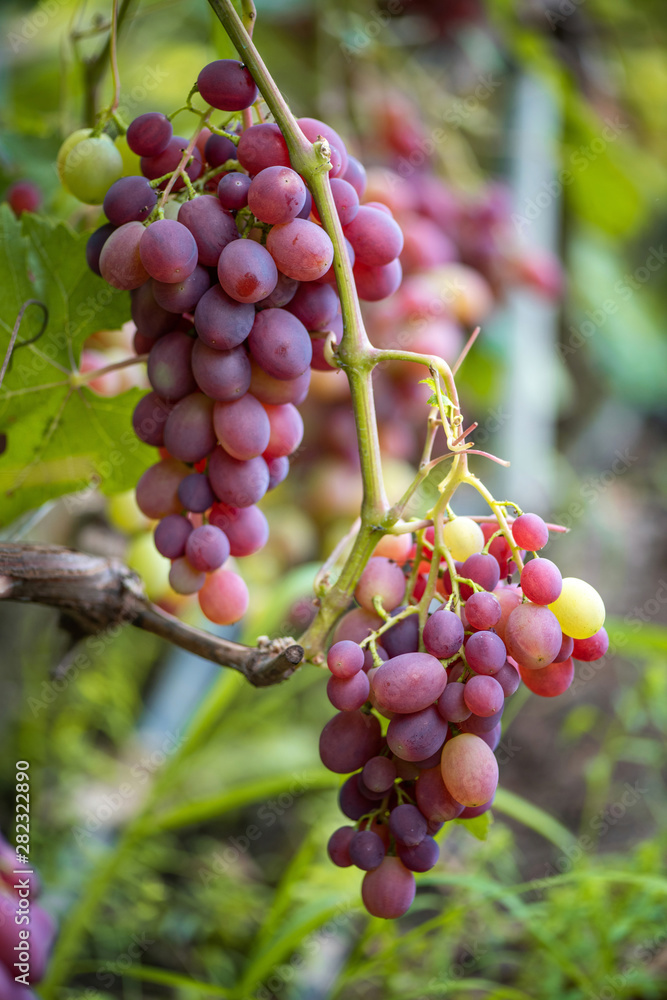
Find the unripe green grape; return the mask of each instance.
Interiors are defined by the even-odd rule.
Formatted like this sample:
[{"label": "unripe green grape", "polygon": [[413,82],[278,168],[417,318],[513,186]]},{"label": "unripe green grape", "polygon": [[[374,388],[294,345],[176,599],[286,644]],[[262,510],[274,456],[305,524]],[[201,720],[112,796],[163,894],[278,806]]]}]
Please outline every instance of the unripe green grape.
[{"label": "unripe green grape", "polygon": [[101,204],[108,189],[123,174],[123,162],[121,154],[107,135],[103,134],[99,136],[83,138],[71,147],[64,158],[60,174],[63,185],[79,200],[88,204]]},{"label": "unripe green grape", "polygon": [[63,171],[66,159],[73,148],[80,142],[89,137],[92,133],[92,128],[83,128],[74,131],[62,143],[57,155],[56,166],[59,179],[64,185]]},{"label": "unripe green grape", "polygon": [[558,620],[564,633],[575,639],[583,639],[590,638],[603,626],[605,618],[605,606],[598,592],[588,583],[578,578],[564,578],[561,594],[549,607]]},{"label": "unripe green grape", "polygon": [[458,561],[463,562],[471,555],[481,552],[485,544],[483,532],[479,524],[467,517],[458,517],[444,524],[443,535],[445,544],[449,549],[453,558]]},{"label": "unripe green grape", "polygon": [[130,543],[126,555],[126,564],[141,576],[147,596],[152,600],[161,600],[169,591],[169,577],[170,561],[158,553],[154,545],[152,534],[143,533],[134,537]]},{"label": "unripe green grape", "polygon": [[132,489],[112,496],[109,500],[107,512],[109,519],[113,526],[126,533],[132,534],[142,531],[147,531],[151,526],[153,522],[142,513],[136,502],[135,491]]}]

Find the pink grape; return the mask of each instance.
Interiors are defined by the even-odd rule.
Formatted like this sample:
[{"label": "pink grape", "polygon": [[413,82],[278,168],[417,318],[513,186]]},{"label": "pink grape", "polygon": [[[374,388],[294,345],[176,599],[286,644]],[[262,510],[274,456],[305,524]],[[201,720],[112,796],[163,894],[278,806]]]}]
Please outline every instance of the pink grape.
[{"label": "pink grape", "polygon": [[186,541],[193,530],[191,522],[180,514],[171,514],[163,518],[156,527],[154,534],[155,547],[160,554],[172,560],[181,557],[185,554]]},{"label": "pink grape", "polygon": [[188,595],[196,593],[201,590],[206,580],[206,574],[200,571],[195,570],[189,563],[185,557],[175,559],[169,571],[169,582],[172,589],[177,593],[184,595]]},{"label": "pink grape", "polygon": [[396,259],[388,264],[381,266],[370,266],[361,261],[355,262],[353,270],[356,288],[360,298],[365,301],[379,301],[392,295],[397,291],[401,284],[403,274],[400,261]]},{"label": "pink grape", "polygon": [[360,608],[356,608],[342,615],[334,628],[333,639],[334,644],[344,640],[353,641],[356,645],[382,624],[382,619],[377,615]]},{"label": "pink grape", "polygon": [[132,420],[134,432],[141,441],[153,447],[162,447],[164,440],[164,429],[167,418],[174,405],[160,398],[155,392],[150,392],[137,403],[133,413]]},{"label": "pink grape", "polygon": [[443,718],[449,722],[458,723],[462,722],[471,716],[471,711],[466,704],[464,696],[464,684],[460,683],[448,683],[437,702],[437,708]]},{"label": "pink grape", "polygon": [[288,311],[298,318],[309,331],[327,330],[339,311],[340,302],[337,294],[333,287],[325,284],[303,283],[297,289],[288,306]]},{"label": "pink grape", "polygon": [[464,685],[464,698],[466,704],[474,714],[483,717],[491,716],[502,709],[504,702],[504,691],[500,684],[490,676],[479,675],[469,678]]},{"label": "pink grape", "polygon": [[348,679],[361,671],[364,665],[364,652],[358,644],[350,640],[344,640],[334,643],[329,650],[327,656],[327,665],[333,676],[342,679]]},{"label": "pink grape", "polygon": [[471,734],[462,734],[448,741],[443,750],[441,766],[443,780],[447,789],[454,798],[464,806],[477,806],[486,802],[495,792],[498,781],[498,763],[488,745],[478,736]]},{"label": "pink grape", "polygon": [[496,595],[486,592],[476,592],[467,599],[465,605],[465,612],[467,621],[473,628],[481,630],[489,629],[496,625],[502,616],[502,609]]},{"label": "pink grape", "polygon": [[279,272],[276,285],[270,295],[255,304],[255,308],[260,309],[272,307],[277,308],[282,308],[291,302],[300,286],[299,282]]},{"label": "pink grape", "polygon": [[357,263],[373,267],[386,266],[398,257],[403,247],[403,233],[394,219],[377,209],[365,205],[360,207],[353,220],[344,229],[344,234],[354,249]]},{"label": "pink grape", "polygon": [[[491,591],[498,585],[500,574],[498,562],[492,555],[483,553],[474,553],[465,560],[460,570],[461,577],[470,579],[481,586],[487,591]],[[462,584],[460,590],[462,599],[466,600],[472,595],[473,591],[467,584]]]},{"label": "pink grape", "polygon": [[540,669],[553,661],[560,650],[562,639],[561,627],[555,615],[548,608],[533,604],[522,604],[510,614],[505,632],[505,639],[507,648],[514,659],[523,667],[529,669]]},{"label": "pink grape", "polygon": [[397,776],[396,766],[390,758],[383,756],[376,756],[367,761],[362,771],[362,779],[366,787],[374,792],[385,793],[393,786]]},{"label": "pink grape", "polygon": [[494,675],[494,679],[500,684],[503,689],[505,698],[509,697],[514,694],[520,685],[520,676],[517,670],[508,660],[503,667]]},{"label": "pink grape", "polygon": [[195,392],[179,401],[169,415],[165,424],[164,437],[165,446],[173,457],[189,463],[195,463],[207,457],[217,445],[213,422],[213,401],[202,393]]},{"label": "pink grape", "polygon": [[432,704],[412,714],[397,714],[390,721],[386,736],[388,745],[394,754],[404,760],[413,761],[427,760],[441,748],[447,735],[447,724]]},{"label": "pink grape", "polygon": [[458,726],[461,732],[466,732],[481,736],[495,729],[500,722],[504,711],[504,692],[502,692],[503,703],[497,710],[489,715],[481,716],[483,715],[473,714]]},{"label": "pink grape", "polygon": [[365,192],[367,183],[367,176],[366,171],[362,163],[355,157],[348,154],[348,162],[342,178],[352,185],[357,193],[358,197],[362,198]]},{"label": "pink grape", "polygon": [[178,488],[181,481],[190,470],[182,462],[170,458],[161,461],[149,467],[141,476],[136,487],[136,501],[139,508],[146,517],[158,520],[170,514],[180,513],[182,508],[178,495]]},{"label": "pink grape", "polygon": [[211,399],[219,401],[230,401],[238,399],[246,393],[251,383],[251,366],[243,346],[238,346],[229,350],[221,350],[213,349],[198,339],[194,344],[192,352],[192,371],[196,385]]},{"label": "pink grape", "polygon": [[149,273],[144,264],[140,252],[140,245],[146,230],[140,221],[130,221],[116,229],[105,241],[99,257],[99,269],[101,275],[107,283],[118,289],[126,291],[136,289],[149,279]]},{"label": "pink grape", "polygon": [[197,570],[209,573],[221,567],[230,555],[230,547],[226,536],[220,529],[211,524],[204,524],[194,529],[189,535],[186,541],[185,553],[189,563]]},{"label": "pink grape", "polygon": [[601,627],[594,635],[584,639],[579,639],[573,640],[572,655],[574,659],[585,662],[596,661],[607,653],[609,646],[609,638],[605,628]]},{"label": "pink grape", "polygon": [[443,692],[447,683],[447,675],[439,660],[426,653],[415,652],[400,655],[386,661],[377,671],[373,679],[373,689],[381,705],[389,711],[409,714],[417,712],[433,704]]},{"label": "pink grape", "polygon": [[574,645],[574,641],[571,637],[564,634],[563,632],[561,646],[559,651],[554,659],[554,662],[561,662],[569,658],[573,655]]},{"label": "pink grape", "polygon": [[374,611],[373,601],[374,597],[379,596],[385,611],[391,612],[401,603],[405,594],[405,579],[402,569],[393,561],[385,557],[372,557],[364,568],[354,592],[354,596],[359,604],[368,611]]},{"label": "pink grape", "polygon": [[372,916],[388,919],[392,919],[402,916],[410,907],[416,894],[416,885],[413,873],[406,868],[398,857],[386,855],[378,869],[365,873],[361,890],[363,905]]},{"label": "pink grape", "polygon": [[199,603],[202,611],[209,620],[219,625],[228,625],[237,622],[247,611],[249,604],[249,594],[244,579],[231,570],[220,569],[215,572],[209,574],[198,595]]},{"label": "pink grape", "polygon": [[501,606],[501,618],[494,627],[496,632],[504,642],[505,640],[505,630],[510,614],[522,603],[522,594],[521,589],[514,585],[497,587],[494,593]]},{"label": "pink grape", "polygon": [[332,705],[337,709],[347,711],[360,709],[368,699],[370,690],[370,684],[367,676],[362,670],[352,677],[345,679],[331,676],[327,683],[327,695]]},{"label": "pink grape", "polygon": [[310,143],[315,143],[319,137],[326,139],[332,150],[332,168],[329,174],[330,179],[345,172],[348,162],[348,156],[346,146],[340,135],[329,125],[317,119],[306,117],[297,119],[297,123]]},{"label": "pink grape", "polygon": [[221,253],[228,244],[239,239],[239,234],[234,219],[230,213],[224,209],[218,198],[212,195],[200,195],[195,198],[182,204],[178,214],[178,222],[184,225],[191,233],[197,246],[199,263],[209,267],[216,267]]},{"label": "pink grape", "polygon": [[322,762],[327,769],[337,773],[348,774],[363,767],[366,761],[380,752],[382,745],[380,723],[374,715],[367,715],[359,711],[338,713],[326,724],[320,737],[320,755]]},{"label": "pink grape", "polygon": [[269,444],[271,429],[268,415],[262,405],[249,392],[239,399],[229,402],[216,402],[213,411],[213,423],[218,440],[228,454],[239,460],[247,460],[263,454]]},{"label": "pink grape", "polygon": [[447,822],[457,817],[463,809],[463,805],[453,798],[444,783],[440,766],[438,766],[421,772],[416,780],[415,791],[417,803],[421,812],[431,822]]},{"label": "pink grape", "polygon": [[272,225],[288,223],[297,217],[306,202],[306,187],[300,176],[289,167],[279,166],[270,166],[255,175],[248,190],[248,206],[258,220]]},{"label": "pink grape", "polygon": [[269,475],[265,460],[261,457],[256,457],[246,461],[240,461],[227,454],[219,445],[213,452],[209,460],[208,472],[211,485],[217,497],[222,503],[236,507],[247,507],[258,502],[264,495],[268,487]]},{"label": "pink grape", "polygon": [[350,842],[357,832],[355,828],[351,826],[344,826],[337,829],[330,837],[327,846],[327,850],[330,860],[338,867],[350,867],[353,863],[349,854],[349,850]]},{"label": "pink grape", "polygon": [[191,232],[180,222],[170,219],[158,219],[145,229],[139,245],[139,249],[141,260],[147,272],[158,281],[167,282],[178,282],[193,272],[197,264],[198,256],[197,244]]},{"label": "pink grape", "polygon": [[221,59],[209,63],[200,71],[197,81],[197,86],[202,99],[211,106],[224,111],[239,111],[250,107],[258,97],[257,87],[249,70],[235,59]]},{"label": "pink grape", "polygon": [[527,551],[537,551],[541,549],[547,544],[549,536],[549,530],[543,519],[539,515],[528,513],[519,516],[511,525],[511,532],[518,547]]},{"label": "pink grape", "polygon": [[265,516],[261,510],[254,505],[240,508],[219,503],[215,503],[211,509],[208,521],[224,531],[230,544],[230,553],[234,558],[250,555],[264,547],[268,539],[269,533],[269,527]]},{"label": "pink grape", "polygon": [[252,175],[258,174],[261,170],[274,165],[291,166],[287,145],[278,125],[274,123],[263,123],[247,128],[241,133],[237,150],[238,159],[242,166]]},{"label": "pink grape", "polygon": [[264,453],[265,460],[269,469],[269,491],[276,487],[286,479],[289,472],[290,464],[290,460],[285,456],[270,458]]},{"label": "pink grape", "polygon": [[333,245],[329,236],[321,227],[310,221],[297,218],[287,224],[274,226],[268,233],[266,247],[280,271],[290,277],[300,281],[311,281],[323,276],[327,272],[333,261]]},{"label": "pink grape", "polygon": [[221,252],[217,266],[219,282],[226,293],[238,302],[247,303],[255,303],[269,295],[277,284],[278,272],[273,257],[264,247],[250,239],[229,242]]},{"label": "pink grape", "polygon": [[519,665],[519,671],[522,679],[530,691],[542,697],[556,697],[568,689],[574,679],[574,666],[572,658],[558,663],[554,662],[538,670],[532,669],[526,669]]},{"label": "pink grape", "polygon": [[507,656],[505,645],[498,635],[489,631],[479,631],[472,634],[468,639],[465,645],[465,654],[469,665],[477,674],[488,675],[496,674],[504,664]]},{"label": "pink grape", "polygon": [[304,401],[307,396],[310,383],[311,373],[309,368],[296,378],[288,379],[279,379],[269,374],[255,361],[251,358],[251,377],[250,392],[264,404],[273,405],[280,405],[291,403],[298,405]]},{"label": "pink grape", "polygon": [[452,611],[443,608],[438,610],[428,618],[423,631],[423,641],[428,652],[440,659],[448,659],[460,649],[464,639],[464,629],[460,618]]},{"label": "pink grape", "polygon": [[310,338],[303,324],[294,316],[285,310],[270,308],[257,313],[253,327],[248,337],[248,347],[253,358],[271,377],[281,380],[290,381],[300,376],[308,369],[312,356],[312,346]]},{"label": "pink grape", "polygon": [[543,558],[536,558],[526,563],[521,573],[520,582],[524,595],[535,604],[544,605],[550,604],[558,598],[562,589],[562,576],[557,566],[550,560]]},{"label": "pink grape", "polygon": [[298,410],[291,404],[285,404],[281,406],[264,405],[270,428],[270,434],[268,443],[264,451],[264,456],[267,460],[292,455],[299,446],[302,440],[304,431],[303,420]]},{"label": "pink grape", "polygon": [[[359,197],[353,185],[345,179],[337,177],[330,180],[330,186],[337,214],[343,227],[347,226],[357,216],[359,209]],[[316,207],[313,207],[313,213],[318,221],[321,221]]]}]

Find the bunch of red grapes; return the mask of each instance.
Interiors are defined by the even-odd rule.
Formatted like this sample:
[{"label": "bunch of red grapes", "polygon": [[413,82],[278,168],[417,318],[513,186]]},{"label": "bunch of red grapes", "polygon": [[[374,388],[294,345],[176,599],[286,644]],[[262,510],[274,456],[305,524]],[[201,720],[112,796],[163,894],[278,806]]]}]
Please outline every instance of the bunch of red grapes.
[{"label": "bunch of red grapes", "polygon": [[510,524],[515,549],[534,556],[524,564],[517,583],[511,582],[516,570],[512,549],[496,522],[480,524],[468,517],[456,517],[444,523],[443,537],[450,559],[440,558],[435,592],[421,635],[417,603],[424,594],[435,551],[433,528],[426,530],[419,545],[413,545],[410,536],[385,537],[365,568],[354,593],[358,605],[339,620],[328,655],[328,698],[339,712],[325,725],[320,742],[321,760],[332,772],[349,775],[338,797],[341,810],[354,825],[342,826],[331,835],[328,848],[331,860],[340,867],[355,865],[364,872],[361,895],[366,909],[377,917],[396,918],[407,911],[416,895],[415,872],[426,872],[436,864],[440,852],[435,836],[446,821],[476,817],[491,808],[498,780],[498,764],[494,752],[500,742],[503,706],[523,682],[534,694],[552,698],[567,690],[574,678],[574,660],[597,661],[608,650],[604,605],[596,590],[579,578],[563,578],[555,563],[536,554],[548,542],[549,528],[537,514],[522,514]]},{"label": "bunch of red grapes", "polygon": [[[253,554],[267,542],[267,519],[255,504],[288,474],[290,456],[301,443],[304,422],[296,408],[307,396],[311,368],[329,367],[323,355],[326,335],[342,336],[342,318],[334,273],[332,240],[323,228],[307,184],[291,166],[287,145],[277,124],[259,123],[238,131],[207,134],[205,143],[193,144],[182,178],[177,171],[189,144],[173,134],[171,121],[160,113],[144,113],[127,130],[127,145],[141,157],[142,176],[121,177],[110,186],[102,205],[109,221],[89,237],[88,265],[114,287],[131,291],[136,352],[148,355],[147,371],[152,391],[139,402],[133,417],[134,431],[143,442],[160,449],[160,460],[146,471],[136,487],[137,504],[147,517],[158,520],[154,541],[159,552],[171,560],[170,584],[180,594],[198,593],[202,612],[215,623],[228,624],[240,619],[248,607],[248,590],[241,576],[224,566],[229,558]],[[348,151],[339,134],[323,122],[305,118],[298,122],[309,141],[327,140],[331,160],[330,185],[361,299],[378,300],[396,291],[401,279],[402,232],[385,205],[359,205],[365,189],[365,169]],[[257,88],[248,70],[236,60],[218,60],[203,68],[198,79],[199,95],[214,108],[238,114],[258,101]],[[171,183],[168,195],[159,204],[160,190]]]}]

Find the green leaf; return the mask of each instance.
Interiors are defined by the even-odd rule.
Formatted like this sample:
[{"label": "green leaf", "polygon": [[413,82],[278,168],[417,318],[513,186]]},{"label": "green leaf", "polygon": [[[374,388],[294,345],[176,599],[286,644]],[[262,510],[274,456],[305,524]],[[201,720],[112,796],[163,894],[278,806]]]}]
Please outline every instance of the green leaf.
[{"label": "green leaf", "polygon": [[484,841],[488,839],[489,831],[493,822],[493,818],[491,812],[486,812],[476,817],[465,819],[457,819],[455,822],[463,825],[477,840]]},{"label": "green leaf", "polygon": [[129,417],[141,394],[137,389],[113,398],[99,397],[87,388],[72,386],[71,375],[78,372],[82,346],[90,335],[102,329],[117,329],[129,316],[129,297],[113,289],[88,269],[85,258],[86,234],[77,234],[66,226],[27,213],[20,223],[5,204],[0,207],[0,269],[6,277],[0,288],[0,357],[4,357],[21,307],[31,298],[43,303],[49,314],[44,332],[34,344],[21,345],[39,333],[43,319],[42,309],[28,306],[19,330],[17,344],[0,390],[0,430],[7,434],[7,450],[0,458],[0,524],[50,498],[99,486],[106,494],[128,489],[154,459],[153,451],[133,437]]},{"label": "green leaf", "polygon": [[494,802],[494,810],[520,822],[539,833],[558,847],[563,850],[571,846],[575,841],[575,836],[557,820],[538,807],[506,789],[498,788]]}]

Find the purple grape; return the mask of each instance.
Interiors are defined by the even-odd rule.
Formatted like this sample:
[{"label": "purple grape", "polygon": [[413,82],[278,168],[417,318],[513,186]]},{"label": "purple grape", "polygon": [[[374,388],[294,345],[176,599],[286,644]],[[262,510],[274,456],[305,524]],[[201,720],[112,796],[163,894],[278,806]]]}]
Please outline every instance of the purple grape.
[{"label": "purple grape", "polygon": [[197,386],[193,373],[191,364],[193,352],[194,340],[186,334],[175,330],[156,341],[150,352],[147,364],[147,374],[151,386],[162,399],[172,402],[178,401],[196,390]]},{"label": "purple grape", "polygon": [[[419,624],[417,614],[412,614],[400,620],[385,632],[381,638],[382,645],[390,658],[396,657],[405,654],[419,651]],[[402,607],[395,609],[397,613],[405,609]]]},{"label": "purple grape", "polygon": [[254,396],[264,404],[273,405],[283,405],[287,403],[298,405],[304,401],[307,396],[310,383],[311,373],[309,368],[296,378],[284,380],[273,377],[252,359],[251,364],[251,378],[250,389]]},{"label": "purple grape", "polygon": [[353,271],[357,293],[362,300],[372,302],[379,301],[390,296],[399,288],[402,280],[402,266],[398,259],[386,265],[380,266],[369,266],[360,261],[354,263]]},{"label": "purple grape", "polygon": [[439,660],[428,654],[419,652],[405,654],[389,659],[379,668],[373,678],[373,691],[382,708],[392,712],[411,714],[426,708],[438,699],[447,684],[447,675]]},{"label": "purple grape", "polygon": [[179,514],[171,514],[161,520],[154,530],[154,541],[157,551],[167,558],[173,560],[183,556],[185,552],[187,539],[194,529],[191,523],[186,517]]},{"label": "purple grape", "polygon": [[149,467],[138,480],[136,488],[136,501],[139,508],[147,518],[158,520],[172,513],[179,513],[182,509],[177,492],[180,482],[189,471],[187,466],[174,459],[165,459]]},{"label": "purple grape", "polygon": [[308,369],[312,356],[312,347],[309,335],[302,323],[295,317],[285,310],[270,308],[258,313],[248,339],[250,353],[263,370],[272,377],[283,381],[296,379]]},{"label": "purple grape", "polygon": [[[476,553],[467,558],[461,566],[459,575],[464,578],[469,579],[483,587],[487,591],[492,591],[497,586],[500,576],[499,563],[492,554]],[[460,589],[461,597],[466,601],[473,594],[473,590],[468,584],[462,584]]]},{"label": "purple grape", "polygon": [[289,304],[288,311],[294,315],[310,331],[318,331],[327,329],[339,311],[340,302],[337,293],[329,284],[301,283]]},{"label": "purple grape", "polygon": [[259,172],[252,180],[248,193],[248,206],[258,220],[272,225],[288,223],[298,216],[305,203],[306,197],[306,187],[300,176],[289,167],[279,166],[270,166]]},{"label": "purple grape", "polygon": [[330,677],[327,683],[327,695],[332,705],[338,710],[349,711],[360,709],[369,698],[370,686],[367,674],[362,670],[350,678],[342,679],[334,676]]},{"label": "purple grape", "polygon": [[350,826],[343,826],[334,831],[329,840],[327,846],[327,850],[330,860],[338,867],[350,867],[353,863],[350,858],[349,851],[350,842],[356,833],[355,827]]},{"label": "purple grape", "polygon": [[214,503],[216,499],[206,474],[193,472],[182,480],[178,488],[178,496],[183,505],[184,509],[193,513],[202,513],[210,509]]},{"label": "purple grape", "polygon": [[189,563],[194,569],[204,572],[211,572],[219,568],[226,561],[230,554],[230,548],[228,540],[223,531],[211,524],[206,524],[194,529],[188,537],[186,541],[185,553]]},{"label": "purple grape", "polygon": [[87,242],[85,251],[87,264],[91,271],[101,277],[99,262],[102,250],[109,236],[114,232],[116,227],[111,223],[106,223],[94,231],[89,237]]},{"label": "purple grape", "polygon": [[203,100],[216,109],[226,111],[239,111],[250,107],[258,97],[257,87],[248,69],[240,62],[230,59],[221,59],[209,63],[200,71],[197,81],[198,90]]},{"label": "purple grape", "polygon": [[341,811],[347,818],[357,821],[374,810],[375,805],[373,800],[364,795],[360,787],[360,774],[352,774],[339,789],[338,804]]},{"label": "purple grape", "polygon": [[223,289],[236,301],[244,303],[255,303],[271,294],[277,283],[278,273],[276,265],[271,255],[266,248],[250,239],[239,239],[227,244],[221,252],[217,267],[219,280]]},{"label": "purple grape", "polygon": [[99,271],[104,280],[115,288],[126,291],[136,289],[148,280],[149,274],[141,259],[140,248],[146,230],[140,222],[131,221],[116,229],[108,237],[102,247],[99,258]]},{"label": "purple grape", "polygon": [[455,800],[450,793],[444,783],[440,766],[420,772],[416,782],[415,791],[417,803],[420,811],[430,823],[447,822],[459,816],[464,807],[461,803]]},{"label": "purple grape", "polygon": [[[237,156],[236,144],[229,138],[223,135],[211,134],[206,141],[204,149],[204,157],[211,167],[220,167],[229,160],[236,160]],[[227,208],[233,207],[225,205],[224,207]]]},{"label": "purple grape", "polygon": [[424,627],[423,636],[424,645],[428,652],[440,659],[448,659],[457,653],[464,641],[464,630],[460,618],[453,612],[442,607],[429,617]]},{"label": "purple grape", "polygon": [[263,169],[274,165],[291,166],[287,145],[278,125],[274,123],[262,123],[246,129],[241,133],[237,153],[239,161],[249,174],[255,175]]},{"label": "purple grape", "polygon": [[427,835],[418,845],[408,847],[401,844],[396,845],[398,856],[406,868],[411,871],[423,873],[432,869],[439,859],[439,846],[432,836]]},{"label": "purple grape", "polygon": [[168,219],[159,219],[145,229],[139,247],[141,260],[148,273],[159,282],[178,282],[190,275],[197,265],[198,255],[196,242],[189,230],[179,221]]},{"label": "purple grape", "polygon": [[264,454],[269,470],[269,482],[268,491],[273,489],[286,479],[289,472],[290,464],[290,460],[285,456],[281,456],[273,458],[269,458]]},{"label": "purple grape", "polygon": [[365,786],[372,792],[386,794],[393,786],[397,776],[396,766],[392,760],[385,756],[376,756],[367,761],[362,770],[362,780]]},{"label": "purple grape", "polygon": [[184,556],[175,560],[172,564],[169,574],[169,581],[170,585],[175,592],[180,594],[187,595],[197,593],[203,586],[206,580],[206,573],[195,570]]},{"label": "purple grape", "polygon": [[[245,174],[238,172],[231,172],[224,175],[219,182],[217,190],[217,196],[223,208],[229,211],[237,211],[243,208],[247,205],[248,197],[248,191],[251,184],[251,178]],[[218,138],[214,136],[210,138]]]},{"label": "purple grape", "polygon": [[361,769],[368,759],[379,754],[382,747],[380,723],[374,715],[368,715],[357,711],[338,713],[326,724],[321,734],[319,747],[321,760],[325,767],[336,773],[348,773]]},{"label": "purple grape", "polygon": [[348,679],[361,671],[364,665],[364,652],[357,643],[349,640],[342,640],[331,646],[327,655],[327,666],[333,675],[341,679]]},{"label": "purple grape", "polygon": [[183,203],[178,213],[178,222],[184,225],[191,233],[197,245],[199,264],[211,267],[217,266],[221,252],[230,243],[240,238],[234,219],[231,214],[224,209],[217,197],[210,195],[200,195],[195,198]]},{"label": "purple grape", "polygon": [[173,330],[178,322],[177,318],[171,313],[159,306],[154,298],[153,289],[154,281],[148,280],[131,293],[131,313],[132,319],[136,325],[139,333],[150,339],[158,339]]},{"label": "purple grape", "polygon": [[480,675],[471,677],[464,685],[464,696],[466,704],[474,714],[483,717],[489,717],[502,709],[504,702],[504,691],[500,684],[491,676]]},{"label": "purple grape", "polygon": [[120,178],[111,185],[104,198],[103,210],[110,222],[115,226],[120,226],[131,221],[143,221],[148,217],[157,203],[157,194],[146,178],[136,175]]},{"label": "purple grape", "polygon": [[406,846],[415,846],[421,842],[427,834],[427,821],[423,814],[416,806],[408,804],[402,804],[392,810],[389,817],[389,826],[391,833],[397,842]]},{"label": "purple grape", "polygon": [[497,624],[501,617],[502,611],[500,603],[494,594],[483,592],[474,592],[465,602],[465,613],[467,621],[472,628],[480,630],[490,629]]},{"label": "purple grape", "polygon": [[345,170],[343,174],[343,179],[353,186],[359,198],[362,198],[365,192],[367,183],[367,176],[366,171],[362,163],[352,155],[348,154],[348,162]]},{"label": "purple grape", "polygon": [[208,271],[204,267],[197,265],[191,274],[178,282],[170,283],[153,281],[153,295],[158,306],[170,313],[176,313],[181,314],[185,312],[192,313],[200,300],[210,287],[211,281]]},{"label": "purple grape", "polygon": [[506,661],[507,652],[504,643],[496,633],[488,631],[478,631],[469,636],[465,645],[465,653],[468,664],[478,674],[492,675],[498,672]]},{"label": "purple grape", "polygon": [[306,188],[306,195],[303,207],[298,214],[296,218],[304,219],[308,220],[312,210],[313,206],[313,199],[310,191]]},{"label": "purple grape", "polygon": [[362,900],[365,907],[371,915],[382,918],[391,919],[401,916],[409,909],[415,897],[416,887],[414,876],[403,864],[398,857],[386,856],[378,868],[365,874],[362,884]]},{"label": "purple grape", "polygon": [[266,297],[255,304],[257,309],[272,308],[282,308],[290,303],[301,286],[301,283],[280,273],[279,272],[277,283],[272,292]]},{"label": "purple grape", "polygon": [[463,721],[471,715],[471,710],[467,707],[464,697],[464,685],[461,683],[456,683],[448,682],[447,686],[437,702],[437,708],[443,719],[449,722],[458,723]]},{"label": "purple grape", "polygon": [[164,432],[164,445],[172,456],[188,463],[199,462],[210,454],[217,445],[213,422],[213,401],[200,392],[195,392],[180,400],[168,416]]},{"label": "purple grape", "polygon": [[480,736],[493,730],[500,723],[504,709],[504,693],[503,696],[503,702],[498,710],[487,716],[483,716],[475,714],[471,714],[469,718],[459,724],[459,729],[463,732],[468,732]]},{"label": "purple grape", "polygon": [[[554,662],[563,662],[573,655],[574,647],[574,640],[563,633],[562,638],[561,647],[554,660]],[[585,643],[587,640],[583,640]]]},{"label": "purple grape", "polygon": [[154,392],[150,392],[137,403],[133,413],[132,422],[135,433],[140,440],[153,447],[162,447],[164,442],[164,428],[168,417],[174,405],[162,399]]},{"label": "purple grape", "polygon": [[488,811],[492,807],[495,796],[493,796],[490,800],[476,807],[466,807],[461,814],[461,819],[469,819],[474,818]]},{"label": "purple grape", "polygon": [[349,855],[354,865],[364,871],[371,871],[378,868],[385,856],[385,846],[380,836],[370,830],[360,830],[352,838],[349,845]]},{"label": "purple grape", "polygon": [[436,754],[445,742],[448,726],[434,706],[430,706],[412,714],[397,714],[390,721],[386,736],[388,745],[394,754],[404,760],[415,762],[425,760]]},{"label": "purple grape", "polygon": [[265,460],[261,456],[245,461],[240,461],[228,455],[219,445],[213,452],[209,461],[208,473],[211,485],[218,499],[225,504],[237,507],[246,507],[256,503],[264,496],[268,487],[269,475]]},{"label": "purple grape", "polygon": [[253,505],[243,508],[238,508],[216,503],[211,510],[209,516],[209,522],[215,524],[223,530],[227,536],[230,543],[230,554],[235,557],[241,557],[252,554],[262,548],[266,544],[269,534],[268,523],[264,514],[260,509]]},{"label": "purple grape", "polygon": [[265,409],[252,394],[247,393],[239,399],[229,402],[216,402],[213,413],[213,422],[218,441],[229,455],[238,460],[247,460],[263,454],[269,443],[271,430],[268,416]]},{"label": "purple grape", "polygon": [[216,284],[205,293],[199,301],[194,315],[195,325],[200,339],[209,347],[219,350],[229,350],[241,344],[251,331],[255,318],[255,312],[252,305],[238,302],[228,296],[220,286]]},{"label": "purple grape", "polygon": [[494,675],[494,679],[500,684],[503,689],[505,698],[509,697],[514,694],[520,685],[521,679],[517,670],[507,661],[500,670]]},{"label": "purple grape", "polygon": [[129,148],[137,155],[141,157],[152,157],[160,155],[167,147],[172,137],[173,131],[171,123],[165,115],[157,112],[150,112],[138,116],[130,125],[126,133],[126,137]]},{"label": "purple grape", "polygon": [[230,401],[242,397],[250,387],[251,377],[251,366],[247,355],[242,345],[228,350],[220,350],[209,347],[201,340],[197,338],[192,351],[192,372],[197,386],[211,399],[219,401]]},{"label": "purple grape", "polygon": [[[153,157],[142,157],[140,164],[142,174],[150,180],[156,180],[176,170],[189,143],[183,136],[173,136],[163,151]],[[203,163],[201,154],[196,145],[192,151],[190,160],[185,168],[185,172],[191,181],[196,180],[202,172]],[[180,176],[173,187],[172,191],[179,191],[185,187],[184,180]],[[160,188],[165,187],[169,180],[165,180],[160,184]]]}]

